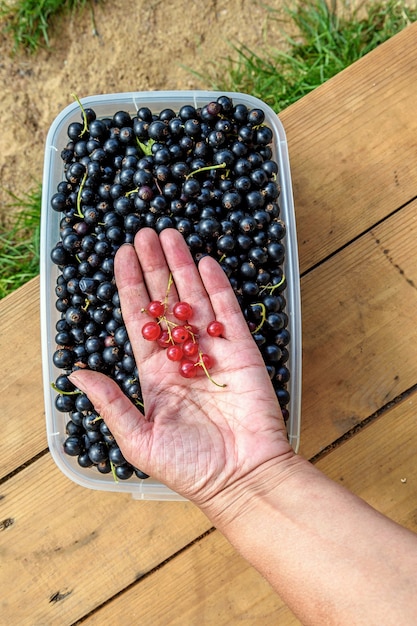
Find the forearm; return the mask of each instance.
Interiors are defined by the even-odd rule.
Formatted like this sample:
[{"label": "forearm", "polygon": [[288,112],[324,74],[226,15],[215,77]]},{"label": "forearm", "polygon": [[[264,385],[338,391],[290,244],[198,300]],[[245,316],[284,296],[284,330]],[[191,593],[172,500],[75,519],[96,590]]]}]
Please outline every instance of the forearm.
[{"label": "forearm", "polygon": [[326,477],[310,464],[295,457],[290,463],[285,477],[272,466],[265,469],[262,481],[258,478],[255,487],[249,483],[225,497],[224,501],[208,505],[206,512],[217,527],[244,557],[265,577],[304,624],[391,625],[417,625],[417,536],[383,516],[360,499]]}]

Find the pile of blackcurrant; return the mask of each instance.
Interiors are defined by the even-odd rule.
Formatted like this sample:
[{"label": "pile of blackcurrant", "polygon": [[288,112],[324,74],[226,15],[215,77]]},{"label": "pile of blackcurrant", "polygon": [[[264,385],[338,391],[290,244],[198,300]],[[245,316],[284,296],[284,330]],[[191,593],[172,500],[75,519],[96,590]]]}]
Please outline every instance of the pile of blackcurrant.
[{"label": "pile of blackcurrant", "polygon": [[288,415],[289,391],[288,346],[290,339],[285,295],[286,279],[283,271],[286,227],[280,216],[278,169],[272,150],[274,137],[261,108],[250,108],[221,94],[217,99],[197,108],[191,104],[182,106],[177,112],[168,107],[156,113],[143,106],[133,115],[125,111],[116,111],[113,116],[99,119],[93,109],[80,106],[80,121],[70,123],[67,129],[68,141],[61,153],[65,174],[50,199],[50,207],[61,214],[59,240],[50,252],[51,261],[60,268],[55,289],[59,319],[56,324],[54,364],[61,372],[53,384],[57,392],[55,406],[58,411],[68,414],[64,452],[77,458],[81,467],[95,467],[102,473],[112,472],[115,479],[146,478],[146,474],[126,462],[110,431],[87,397],[70,383],[68,375],[77,368],[88,368],[110,375],[139,409],[143,408],[138,371],[123,319],[114,274],[114,256],[121,244],[132,241],[139,228],[150,227],[159,233],[165,228],[175,228],[182,234],[196,262],[205,254],[217,259],[230,281],[253,336],[262,354],[285,419]]}]

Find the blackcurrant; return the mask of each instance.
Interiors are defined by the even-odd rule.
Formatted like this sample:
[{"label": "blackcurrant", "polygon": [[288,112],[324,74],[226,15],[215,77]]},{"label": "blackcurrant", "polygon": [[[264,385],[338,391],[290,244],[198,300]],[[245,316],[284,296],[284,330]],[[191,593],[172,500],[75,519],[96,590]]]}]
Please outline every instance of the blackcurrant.
[{"label": "blackcurrant", "polygon": [[[56,379],[56,410],[68,414],[64,451],[76,458],[81,468],[94,465],[101,474],[113,473],[116,479],[125,480],[134,477],[145,480],[148,476],[125,461],[112,435],[85,395],[80,393],[69,383],[68,374],[73,370],[86,367],[110,375],[140,411],[144,411],[137,365],[124,323],[114,276],[114,258],[119,246],[131,242],[142,227],[151,227],[158,233],[167,228],[176,228],[183,236],[196,263],[207,253],[219,261],[234,290],[255,342],[259,347],[283,410],[284,419],[288,419],[289,394],[285,387],[289,379],[289,322],[284,295],[287,280],[284,274],[286,226],[280,218],[279,170],[271,148],[273,136],[261,108],[236,103],[228,95],[220,95],[217,99],[198,107],[186,103],[177,111],[167,106],[158,113],[145,106],[139,108],[135,116],[122,109],[99,120],[93,108],[83,109],[81,121],[71,123],[67,128],[68,141],[61,153],[64,175],[49,199],[51,210],[59,213],[59,240],[50,252],[51,260],[60,272],[55,285],[55,308],[60,318],[55,327],[56,349],[51,359],[61,373]],[[181,373],[187,377],[197,374],[194,363],[190,362]]]}]

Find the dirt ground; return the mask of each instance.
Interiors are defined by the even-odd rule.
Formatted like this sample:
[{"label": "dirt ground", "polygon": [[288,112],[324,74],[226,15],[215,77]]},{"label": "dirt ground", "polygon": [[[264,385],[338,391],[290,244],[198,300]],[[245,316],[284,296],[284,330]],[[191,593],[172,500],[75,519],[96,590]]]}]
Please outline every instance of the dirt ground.
[{"label": "dirt ground", "polygon": [[211,88],[209,81],[197,77],[193,72],[210,76],[228,57],[235,56],[232,45],[244,44],[252,50],[260,51],[267,41],[276,47],[282,45],[282,0],[199,0],[120,0],[92,2],[91,7],[57,21],[51,33],[50,48],[41,50],[33,55],[20,52],[12,57],[10,40],[4,35],[0,36],[1,123],[2,133],[0,156],[0,216],[3,220],[8,210],[4,205],[10,201],[6,189],[21,195],[42,178],[44,143],[49,126],[60,111],[73,100],[71,94],[76,93],[78,97],[115,92],[148,90],[205,89]]}]

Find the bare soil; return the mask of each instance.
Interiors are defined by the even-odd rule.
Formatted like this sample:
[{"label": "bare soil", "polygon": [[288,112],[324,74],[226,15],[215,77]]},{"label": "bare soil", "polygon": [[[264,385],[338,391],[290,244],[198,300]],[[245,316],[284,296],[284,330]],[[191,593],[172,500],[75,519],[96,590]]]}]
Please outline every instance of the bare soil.
[{"label": "bare soil", "polygon": [[0,35],[0,67],[2,135],[0,157],[0,217],[5,218],[10,200],[6,189],[20,196],[42,178],[44,143],[49,126],[62,109],[74,100],[71,94],[76,93],[80,98],[88,95],[128,91],[194,89],[211,89],[210,80],[198,76],[211,76],[223,66],[226,58],[237,56],[232,46],[243,44],[252,50],[260,51],[267,41],[277,47],[282,43],[282,23],[278,20],[283,0],[271,0],[267,3],[250,0],[122,0],[95,2],[91,6],[55,21],[50,36],[50,47],[31,54],[20,52],[12,56],[10,38]]}]

